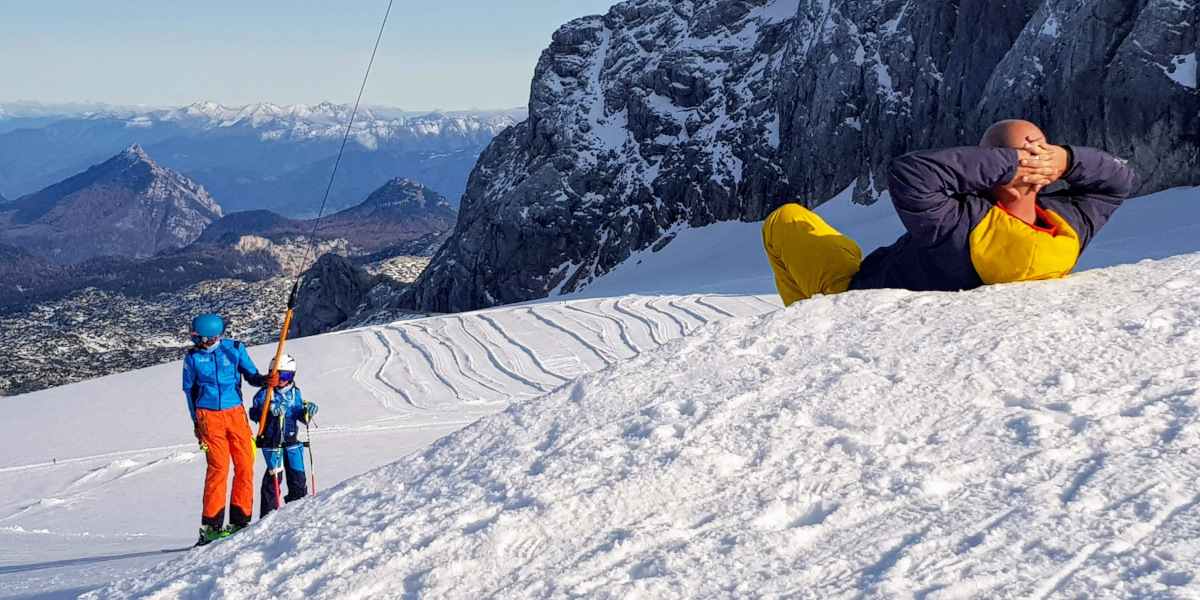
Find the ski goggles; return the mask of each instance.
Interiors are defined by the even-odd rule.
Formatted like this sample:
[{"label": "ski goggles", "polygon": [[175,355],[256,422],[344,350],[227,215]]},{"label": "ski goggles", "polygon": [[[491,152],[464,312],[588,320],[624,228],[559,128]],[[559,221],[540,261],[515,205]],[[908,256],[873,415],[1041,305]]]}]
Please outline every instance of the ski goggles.
[{"label": "ski goggles", "polygon": [[280,371],[278,373],[279,381],[282,383],[289,383],[293,381],[295,373],[290,371]]},{"label": "ski goggles", "polygon": [[202,336],[193,331],[189,335],[190,339],[195,346],[202,348],[207,348],[220,341],[223,337],[223,335],[211,336]]}]

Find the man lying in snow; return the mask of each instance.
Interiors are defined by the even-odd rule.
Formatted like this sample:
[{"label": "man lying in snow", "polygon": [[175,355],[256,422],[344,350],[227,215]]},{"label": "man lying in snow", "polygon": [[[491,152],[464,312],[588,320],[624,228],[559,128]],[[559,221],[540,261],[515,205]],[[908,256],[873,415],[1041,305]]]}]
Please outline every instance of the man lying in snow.
[{"label": "man lying in snow", "polygon": [[[1066,277],[1094,236],[1137,185],[1137,175],[1125,162],[1093,148],[1049,145],[1039,127],[1026,121],[1001,121],[989,127],[979,146],[913,152],[891,160],[888,170],[888,185],[894,206],[907,232],[891,245],[877,249],[864,260],[859,246],[803,206],[788,203],[771,214],[763,225],[763,241],[785,306],[818,294],[835,294],[851,289],[902,288],[916,291],[972,289],[987,284]],[[1043,188],[1060,179],[1069,185],[1062,191],[1038,195]]]}]

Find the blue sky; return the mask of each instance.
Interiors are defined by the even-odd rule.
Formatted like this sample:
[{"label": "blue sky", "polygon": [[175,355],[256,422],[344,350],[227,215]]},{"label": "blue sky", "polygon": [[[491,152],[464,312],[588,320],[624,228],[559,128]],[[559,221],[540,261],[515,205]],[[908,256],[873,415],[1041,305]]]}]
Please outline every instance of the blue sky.
[{"label": "blue sky", "polygon": [[[0,13],[0,101],[34,100],[45,102],[95,101],[117,104],[181,105],[206,100],[232,105],[263,101],[282,103],[353,102],[388,0],[194,0],[39,0],[5,3]],[[526,104],[530,80],[537,58],[558,26],[576,17],[605,12],[616,0],[396,0],[363,102],[417,110],[514,107]]]}]

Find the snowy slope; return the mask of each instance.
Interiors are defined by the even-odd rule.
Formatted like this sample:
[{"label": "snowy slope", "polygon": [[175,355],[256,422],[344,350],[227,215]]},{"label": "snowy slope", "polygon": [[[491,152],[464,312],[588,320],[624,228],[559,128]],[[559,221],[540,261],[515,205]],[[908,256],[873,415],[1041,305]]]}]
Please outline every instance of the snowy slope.
[{"label": "snowy slope", "polygon": [[[543,304],[420,320],[293,341],[287,347],[301,364],[300,382],[307,398],[321,404],[320,427],[314,434],[319,489],[395,460],[508,404],[544,394],[578,376],[631,357],[689,333],[707,321],[759,314],[778,308],[775,298],[719,296],[630,297]],[[25,598],[49,591],[78,593],[164,560],[161,550],[191,545],[198,526],[204,459],[192,441],[184,398],[179,389],[180,365],[173,363],[2,400],[5,418],[0,420],[0,573],[0,598]],[[268,364],[274,348],[260,347],[250,350],[260,368]]]},{"label": "snowy slope", "polygon": [[1200,474],[1200,361],[1200,253],[1162,261],[1095,271],[1061,281],[992,287],[964,293],[858,292],[813,300],[762,317],[727,320],[479,421],[404,461],[364,474],[216,546],[164,563],[143,576],[111,585],[89,598],[705,598],[760,597],[834,598],[1103,597],[1195,597],[1200,559],[1200,497],[1192,484]]},{"label": "snowy slope", "polygon": [[[1044,571],[990,576],[1017,563],[1001,550],[1020,547],[1040,526],[1053,533],[1039,558],[1047,565],[1108,539],[1099,534],[1088,478],[1101,482],[1174,468],[1181,482],[1191,473],[1151,431],[1169,431],[1184,454],[1195,404],[1185,392],[1195,381],[1194,282],[1200,281],[1196,256],[1075,277],[1061,282],[1000,287],[963,294],[862,293],[815,301],[764,318],[778,306],[755,224],[725,223],[682,232],[659,253],[641,253],[581,293],[547,302],[392,324],[292,342],[306,395],[323,406],[315,439],[319,496],[271,518],[281,523],[313,518],[312,529],[249,530],[228,547],[245,550],[237,560],[219,545],[181,558],[160,552],[193,542],[204,464],[191,439],[174,364],[2,400],[0,451],[0,598],[67,598],[168,560],[137,583],[118,583],[99,597],[133,597],[179,575],[183,582],[155,598],[258,597],[255,589],[285,575],[277,568],[308,568],[279,586],[281,596],[355,597],[478,597],[486,587],[502,597],[586,595],[642,589],[648,596],[746,596],[738,589],[719,594],[706,572],[744,564],[727,579],[757,583],[755,571],[803,584],[786,595],[906,595],[945,584],[952,564],[980,587],[1050,582]],[[1178,190],[1131,201],[1088,253],[1135,260],[1147,236],[1166,241],[1156,251],[1200,251],[1200,238],[1186,234],[1197,191]],[[886,202],[867,208],[848,203],[848,194],[817,211],[869,250],[894,239],[900,228]],[[1120,557],[1143,570],[1142,581],[1189,582],[1167,540]],[[961,519],[991,510],[1001,502],[1021,518],[997,521],[992,538],[981,519],[953,559],[937,554],[963,527]],[[1149,476],[1144,494],[1112,509],[1160,518],[1175,488]],[[981,369],[1024,355],[1045,357],[1022,379]],[[928,524],[929,530],[890,555],[891,522]],[[797,564],[820,564],[822,550],[851,561],[820,570],[841,576],[823,582]],[[426,452],[373,472],[483,417],[487,418]],[[915,487],[945,488],[942,514]],[[1114,401],[1133,417],[1142,401],[1143,421],[1114,419],[1106,412]],[[1078,490],[1061,489],[1057,514],[1049,490],[1080,473]],[[1123,437],[1144,445],[1137,456],[1121,456],[1114,445]],[[1133,517],[1117,515],[1111,533],[1134,527]],[[1076,456],[1081,446],[1096,449],[1092,464]],[[927,597],[966,597],[953,586]],[[883,568],[891,563],[915,569],[912,576]],[[1009,321],[998,316],[1009,306],[1023,307]],[[265,365],[272,348],[251,351]],[[285,555],[282,566],[255,562]],[[469,574],[456,579],[435,565]],[[1010,462],[1023,447],[1026,463]]]}]

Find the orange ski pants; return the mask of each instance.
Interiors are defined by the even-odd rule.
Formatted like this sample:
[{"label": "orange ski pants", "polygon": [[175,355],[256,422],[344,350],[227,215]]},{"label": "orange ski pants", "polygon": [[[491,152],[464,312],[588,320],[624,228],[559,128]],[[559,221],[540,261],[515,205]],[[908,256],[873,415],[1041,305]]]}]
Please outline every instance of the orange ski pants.
[{"label": "orange ski pants", "polygon": [[223,411],[197,409],[197,433],[201,442],[207,445],[207,471],[204,486],[202,524],[219,528],[224,526],[230,463],[232,459],[234,474],[232,493],[229,497],[229,524],[247,525],[252,515],[254,454],[252,435],[245,410],[240,405]]}]

